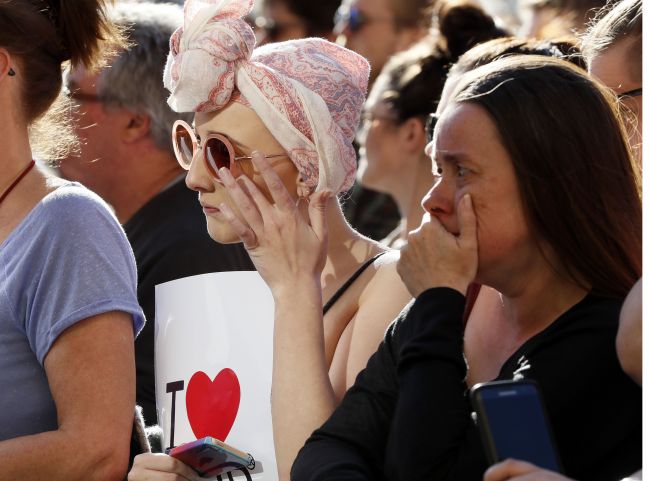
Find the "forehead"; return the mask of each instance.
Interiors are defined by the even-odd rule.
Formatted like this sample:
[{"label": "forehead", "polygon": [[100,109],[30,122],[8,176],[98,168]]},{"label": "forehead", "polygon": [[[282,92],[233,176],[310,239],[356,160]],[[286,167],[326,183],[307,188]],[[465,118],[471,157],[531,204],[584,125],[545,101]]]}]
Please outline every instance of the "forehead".
[{"label": "forehead", "polygon": [[477,162],[481,162],[485,159],[496,156],[509,158],[503,145],[496,127],[489,114],[480,106],[467,102],[461,103],[451,103],[443,111],[436,125],[433,144],[436,158],[443,153],[450,152],[464,155],[471,158]]},{"label": "forehead", "polygon": [[273,148],[273,152],[279,152],[283,149],[258,116],[251,108],[240,103],[231,101],[221,110],[214,112],[197,112],[194,119],[195,129],[198,135],[202,137],[210,133],[222,133],[237,143],[252,150],[258,148],[269,154]]},{"label": "forehead", "polygon": [[201,133],[205,131],[214,131],[232,136],[236,134],[245,134],[250,131],[254,131],[258,129],[266,129],[258,115],[250,108],[240,103],[231,101],[223,108],[217,111],[207,112],[196,112],[194,122],[196,130]]}]

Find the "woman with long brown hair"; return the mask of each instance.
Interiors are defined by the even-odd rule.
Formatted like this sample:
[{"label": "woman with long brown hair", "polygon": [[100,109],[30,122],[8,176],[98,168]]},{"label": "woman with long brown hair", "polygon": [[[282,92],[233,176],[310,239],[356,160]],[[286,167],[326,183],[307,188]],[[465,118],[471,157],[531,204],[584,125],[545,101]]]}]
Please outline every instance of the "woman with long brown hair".
[{"label": "woman with long brown hair", "polygon": [[467,397],[469,387],[479,382],[525,378],[535,380],[542,390],[565,474],[576,479],[609,480],[622,478],[641,467],[641,390],[623,373],[616,357],[615,341],[621,302],[641,272],[641,210],[640,179],[613,96],[570,63],[545,57],[526,56],[501,59],[463,75],[443,97],[433,141],[428,147],[437,179],[422,204],[426,214],[421,227],[410,234],[397,268],[415,300],[387,332],[385,340],[329,420],[313,434],[299,454],[292,471],[292,480],[347,479],[392,479],[481,480],[487,464]]},{"label": "woman with long brown hair", "polygon": [[90,67],[99,61],[106,41],[120,45],[120,36],[106,19],[103,0],[64,1],[3,0],[0,4],[0,120],[3,126],[3,144],[0,153],[0,374],[0,480],[121,480],[127,471],[135,399],[134,334],[142,327],[144,319],[137,302],[135,262],[124,233],[112,213],[99,198],[78,184],[62,182],[35,166],[32,153],[38,144],[30,141],[30,135],[58,151],[38,151],[45,158],[53,158],[71,144],[63,123],[49,123],[66,112],[64,108],[45,116],[61,91],[63,62]]}]

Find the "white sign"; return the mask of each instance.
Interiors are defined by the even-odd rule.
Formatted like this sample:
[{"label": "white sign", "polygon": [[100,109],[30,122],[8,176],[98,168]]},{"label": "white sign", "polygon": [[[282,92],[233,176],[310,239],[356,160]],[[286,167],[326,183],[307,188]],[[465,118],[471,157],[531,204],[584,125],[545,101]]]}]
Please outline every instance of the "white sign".
[{"label": "white sign", "polygon": [[273,442],[270,397],[271,390],[274,304],[270,291],[257,272],[222,272],[189,277],[169,282],[156,286],[155,367],[158,419],[163,431],[163,448],[172,447],[207,436],[215,437],[240,450],[251,454],[257,463],[255,469],[248,472],[238,470],[220,477],[225,481],[230,479],[278,481]]}]

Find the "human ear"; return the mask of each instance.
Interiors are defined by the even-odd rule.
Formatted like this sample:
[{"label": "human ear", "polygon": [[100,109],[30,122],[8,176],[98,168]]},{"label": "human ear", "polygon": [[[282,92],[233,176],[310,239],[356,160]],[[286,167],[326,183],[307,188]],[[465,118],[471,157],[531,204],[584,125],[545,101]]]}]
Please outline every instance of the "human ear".
[{"label": "human ear", "polygon": [[421,154],[426,146],[426,135],[424,123],[419,117],[412,117],[404,121],[400,126],[400,134],[401,146],[403,150],[411,154]]},{"label": "human ear", "polygon": [[15,67],[12,63],[12,59],[10,54],[6,48],[0,48],[0,81],[4,79],[8,76],[15,76]]},{"label": "human ear", "polygon": [[128,143],[136,142],[150,135],[151,119],[148,115],[140,113],[136,113],[125,109],[122,115],[123,119],[122,126],[123,124],[123,140]]}]

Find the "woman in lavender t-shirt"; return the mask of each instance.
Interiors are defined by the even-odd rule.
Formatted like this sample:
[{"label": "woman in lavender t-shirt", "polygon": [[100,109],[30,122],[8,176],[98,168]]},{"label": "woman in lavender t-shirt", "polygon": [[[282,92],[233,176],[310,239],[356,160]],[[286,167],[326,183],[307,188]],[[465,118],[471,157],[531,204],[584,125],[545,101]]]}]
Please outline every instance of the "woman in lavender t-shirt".
[{"label": "woman in lavender t-shirt", "polygon": [[[135,399],[134,337],[145,322],[136,297],[136,273],[133,255],[119,224],[102,201],[80,185],[60,182],[35,167],[28,132],[52,105],[61,88],[61,65],[66,60],[89,67],[97,62],[101,39],[117,38],[103,15],[104,0],[77,2],[19,0],[0,2],[0,121],[3,130],[0,157],[0,479],[33,480],[121,480],[126,474]],[[49,139],[59,147],[66,144],[65,130],[51,126],[40,139]]]}]

